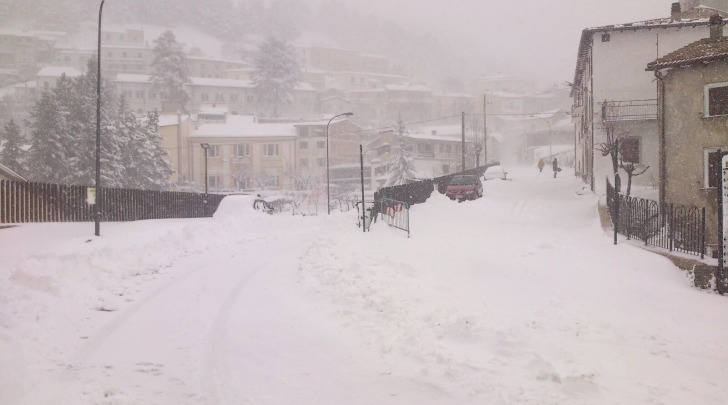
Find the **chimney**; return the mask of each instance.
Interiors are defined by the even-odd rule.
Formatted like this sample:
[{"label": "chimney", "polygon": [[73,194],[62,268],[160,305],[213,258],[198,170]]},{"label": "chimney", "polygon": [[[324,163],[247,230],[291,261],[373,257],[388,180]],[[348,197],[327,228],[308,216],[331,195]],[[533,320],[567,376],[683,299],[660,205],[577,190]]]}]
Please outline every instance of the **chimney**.
[{"label": "chimney", "polygon": [[680,3],[675,2],[677,3],[672,3],[671,8],[671,17],[672,21],[680,21],[681,19],[680,15],[681,11],[681,7]]},{"label": "chimney", "polygon": [[720,40],[723,36],[723,22],[722,17],[718,14],[712,14],[709,21],[710,33],[710,39],[715,41]]}]

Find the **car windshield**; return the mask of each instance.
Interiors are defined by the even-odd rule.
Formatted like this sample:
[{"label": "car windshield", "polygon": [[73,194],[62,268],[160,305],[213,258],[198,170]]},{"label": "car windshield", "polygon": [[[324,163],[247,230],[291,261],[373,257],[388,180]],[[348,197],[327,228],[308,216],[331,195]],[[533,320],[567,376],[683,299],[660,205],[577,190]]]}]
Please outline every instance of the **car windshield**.
[{"label": "car windshield", "polygon": [[473,177],[455,177],[451,180],[450,184],[453,185],[471,185],[476,184],[476,179]]}]

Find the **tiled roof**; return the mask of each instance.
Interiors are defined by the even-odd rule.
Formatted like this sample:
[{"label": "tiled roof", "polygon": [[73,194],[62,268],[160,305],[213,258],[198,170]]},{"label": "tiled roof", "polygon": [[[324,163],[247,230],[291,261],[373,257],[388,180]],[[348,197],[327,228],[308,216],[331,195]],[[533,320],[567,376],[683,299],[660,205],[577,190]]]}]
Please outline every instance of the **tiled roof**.
[{"label": "tiled roof", "polygon": [[687,45],[660,58],[655,61],[648,64],[646,70],[650,71],[673,67],[724,60],[728,59],[728,37],[722,37],[716,40],[708,38],[702,39]]}]

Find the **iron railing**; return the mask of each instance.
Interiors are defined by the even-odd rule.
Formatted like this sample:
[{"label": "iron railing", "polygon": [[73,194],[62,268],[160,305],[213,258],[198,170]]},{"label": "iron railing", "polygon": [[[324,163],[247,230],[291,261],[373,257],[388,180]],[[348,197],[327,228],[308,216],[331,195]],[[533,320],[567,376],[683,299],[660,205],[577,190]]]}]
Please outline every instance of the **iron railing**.
[{"label": "iron railing", "polygon": [[615,242],[617,233],[625,236],[629,239],[638,239],[649,245],[673,251],[699,256],[703,259],[706,251],[705,242],[705,208],[666,203],[660,203],[656,201],[621,195],[617,193],[607,178],[607,202],[610,215],[615,231]]},{"label": "iron railing", "polygon": [[645,120],[657,120],[657,99],[650,99],[648,100],[627,100],[607,101],[602,104],[602,119],[606,122],[626,121]]}]

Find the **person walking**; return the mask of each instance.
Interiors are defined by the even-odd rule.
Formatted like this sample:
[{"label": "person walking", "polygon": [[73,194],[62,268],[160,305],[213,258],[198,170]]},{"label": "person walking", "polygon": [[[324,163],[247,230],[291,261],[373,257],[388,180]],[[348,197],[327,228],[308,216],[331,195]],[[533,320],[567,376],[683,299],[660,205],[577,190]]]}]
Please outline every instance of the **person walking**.
[{"label": "person walking", "polygon": [[545,164],[543,160],[544,159],[539,159],[537,166],[539,170],[539,172],[542,172],[543,168],[544,168]]},{"label": "person walking", "polygon": [[555,179],[558,172],[559,170],[560,172],[560,167],[559,169],[558,164],[557,158],[554,158],[552,163],[553,173]]}]

